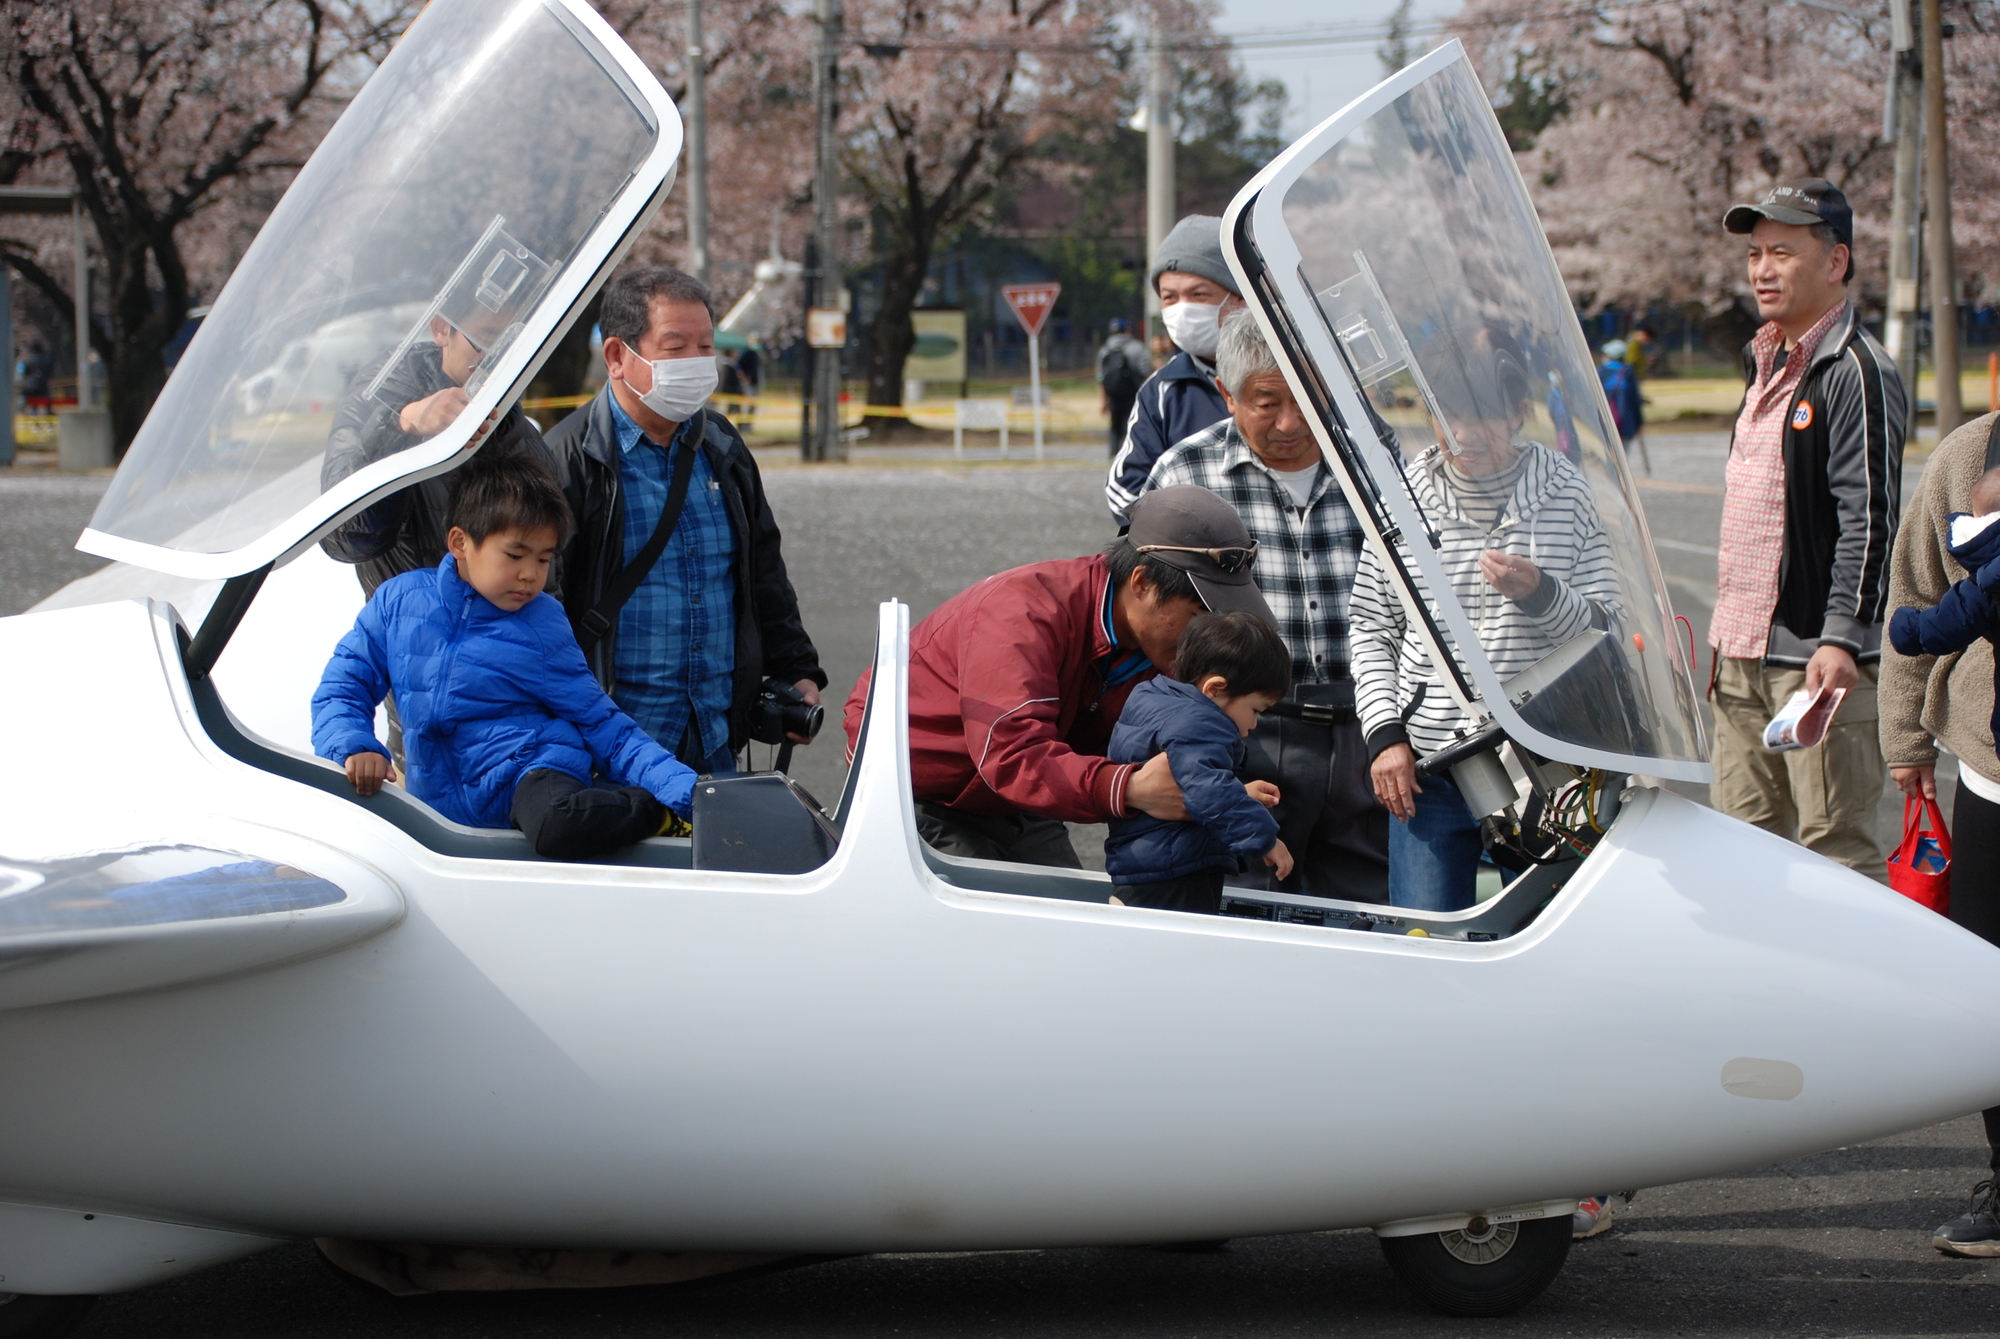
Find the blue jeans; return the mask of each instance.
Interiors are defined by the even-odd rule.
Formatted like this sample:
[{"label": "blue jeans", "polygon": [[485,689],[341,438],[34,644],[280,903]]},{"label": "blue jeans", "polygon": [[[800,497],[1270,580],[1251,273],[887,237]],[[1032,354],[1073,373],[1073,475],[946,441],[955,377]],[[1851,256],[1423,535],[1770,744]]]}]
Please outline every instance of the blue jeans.
[{"label": "blue jeans", "polygon": [[1440,776],[1421,780],[1421,792],[1415,796],[1415,815],[1406,823],[1392,818],[1389,825],[1389,888],[1391,905],[1417,910],[1456,911],[1475,906],[1478,867],[1483,851],[1479,826],[1450,779]]}]

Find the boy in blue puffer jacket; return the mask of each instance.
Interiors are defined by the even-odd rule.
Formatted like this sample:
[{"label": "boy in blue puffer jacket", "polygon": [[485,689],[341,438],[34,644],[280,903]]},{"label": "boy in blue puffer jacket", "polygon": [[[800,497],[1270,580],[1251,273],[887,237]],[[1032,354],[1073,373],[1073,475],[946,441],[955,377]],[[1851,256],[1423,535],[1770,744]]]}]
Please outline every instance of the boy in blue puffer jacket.
[{"label": "boy in blue puffer jacket", "polygon": [[[1977,514],[1956,513],[1949,517],[1948,553],[1972,575],[1953,584],[1936,606],[1930,609],[1900,607],[1891,618],[1888,635],[1896,651],[1908,657],[1956,654],[1983,636],[2000,646],[2000,466],[1986,471],[1974,484],[1969,499]],[[2000,739],[2000,666],[1996,665],[1996,706],[1990,725]]]},{"label": "boy in blue puffer jacket", "polygon": [[[357,793],[371,795],[396,774],[373,729],[376,708],[393,689],[403,724],[409,791],[455,821],[477,827],[519,827],[543,857],[572,860],[598,855],[675,827],[690,811],[695,775],[621,712],[590,673],[560,602],[543,593],[551,562],[573,523],[565,497],[545,466],[528,455],[481,453],[458,470],[446,510],[447,554],[437,567],[404,573],[381,584],[336,649],[313,699],[313,742],[317,754],[344,765]],[[595,772],[610,778],[610,786],[593,785]]]},{"label": "boy in blue puffer jacket", "polygon": [[1143,763],[1164,750],[1190,816],[1185,822],[1138,816],[1112,820],[1104,851],[1119,904],[1219,914],[1224,874],[1238,870],[1241,859],[1260,859],[1284,879],[1294,865],[1269,808],[1279,802],[1278,789],[1267,781],[1243,783],[1238,776],[1246,761],[1245,739],[1256,727],[1258,715],[1283,698],[1291,683],[1291,654],[1275,628],[1259,614],[1240,612],[1199,615],[1188,624],[1176,647],[1176,678],[1160,676],[1133,689],[1112,735],[1106,755],[1115,763]]}]

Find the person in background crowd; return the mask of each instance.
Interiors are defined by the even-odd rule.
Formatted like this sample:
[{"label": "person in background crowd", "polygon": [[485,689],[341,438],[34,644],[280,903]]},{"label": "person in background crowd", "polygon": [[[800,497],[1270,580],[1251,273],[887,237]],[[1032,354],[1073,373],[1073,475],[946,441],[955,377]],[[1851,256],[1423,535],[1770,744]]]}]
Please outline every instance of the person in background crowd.
[{"label": "person in background crowd", "polygon": [[[706,406],[718,385],[712,299],[707,286],[678,270],[647,266],[615,274],[603,291],[600,319],[608,380],[600,394],[559,423],[547,439],[577,525],[562,554],[564,604],[595,675],[648,734],[701,774],[734,772],[736,755],[747,743],[750,716],[767,676],[794,685],[814,705],[827,679],[803,624],[757,464],[729,419]],[[677,495],[682,501],[667,535],[658,534]],[[644,572],[630,571],[650,552]]]},{"label": "person in background crowd", "polygon": [[[931,846],[950,854],[1072,868],[1081,867],[1064,822],[1093,823],[1140,814],[1185,821],[1187,810],[1165,754],[1142,765],[1110,763],[1104,753],[1133,687],[1159,673],[1173,673],[1178,638],[1201,611],[1247,610],[1270,618],[1250,572],[1255,546],[1228,504],[1199,487],[1152,492],[1134,504],[1129,534],[1114,540],[1101,555],[1031,564],[994,575],[951,598],[911,629],[908,669],[908,726],[919,833]],[[864,672],[846,702],[845,721],[850,760],[865,713],[871,673]]]},{"label": "person in background crowd", "polygon": [[1626,360],[1632,368],[1636,381],[1643,383],[1652,372],[1651,349],[1657,338],[1648,324],[1642,322],[1635,326],[1628,339],[1628,352]]},{"label": "person in background crowd", "polygon": [[31,335],[28,340],[18,367],[18,388],[25,406],[32,412],[46,412],[51,404],[50,380],[53,373],[54,355],[46,342],[38,335]]},{"label": "person in background crowd", "polygon": [[[1951,920],[1990,942],[2000,946],[2000,757],[1995,750],[1995,655],[1993,641],[1980,637],[1952,656],[1904,655],[1893,646],[1883,649],[1880,667],[1880,744],[1894,782],[1906,796],[1936,798],[1936,765],[1940,746],[1958,758],[1958,782],[1952,806]],[[1955,582],[1971,575],[1952,553],[1952,518],[1979,510],[1974,489],[1988,470],[2000,464],[2000,416],[1988,414],[1955,430],[1935,450],[1917,488],[1907,524],[1894,542],[1887,604],[1894,610],[1938,605]],[[1992,1173],[1973,1188],[1968,1212],[1936,1228],[1932,1245],[1949,1254],[1974,1257],[2000,1256],[2000,1106],[1983,1112]]]},{"label": "person in background crowd", "polygon": [[1108,435],[1110,452],[1115,455],[1123,442],[1134,402],[1140,387],[1153,372],[1152,359],[1144,345],[1130,334],[1129,322],[1122,318],[1113,318],[1108,324],[1108,336],[1098,355],[1097,378],[1100,388],[1100,408],[1109,418]]},{"label": "person in background crowd", "polygon": [[1158,460],[1145,484],[1147,489],[1193,484],[1212,490],[1232,506],[1258,547],[1256,579],[1291,655],[1291,690],[1263,715],[1249,740],[1247,776],[1274,784],[1282,796],[1274,814],[1295,863],[1291,874],[1275,882],[1281,891],[1380,903],[1388,896],[1388,817],[1373,795],[1349,669],[1348,598],[1363,543],[1362,531],[1252,314],[1238,310],[1226,319],[1216,355],[1218,384],[1231,416],[1179,442]]},{"label": "person in background crowd", "polygon": [[1220,336],[1220,320],[1227,311],[1244,305],[1222,253],[1220,218],[1192,214],[1178,222],[1161,243],[1149,276],[1161,303],[1163,321],[1179,352],[1140,386],[1123,443],[1112,461],[1105,489],[1112,517],[1122,526],[1157,459],[1174,444],[1228,416],[1228,410],[1216,386],[1213,361]]},{"label": "person in background crowd", "polygon": [[[1723,812],[1785,837],[1882,882],[1888,877],[1875,823],[1885,769],[1878,732],[1877,677],[1891,557],[1899,524],[1905,390],[1892,360],[1864,327],[1845,287],[1853,275],[1851,209],[1840,190],[1817,178],[1781,183],[1755,204],[1735,206],[1723,220],[1728,232],[1748,236],[1748,275],[1764,324],[1743,352],[1746,392],[1729,449],[1718,561],[1718,596],[1708,638],[1715,653],[1709,689],[1715,712],[1713,803]],[[1799,691],[1847,690],[1824,741],[1815,748],[1772,754],[1761,742],[1768,721]]]},{"label": "person in background crowd", "polygon": [[1600,382],[1610,406],[1619,435],[1629,458],[1635,440],[1639,440],[1643,431],[1643,406],[1636,369],[1626,361],[1629,347],[1625,341],[1613,339],[1602,346],[1603,361],[1599,367]]}]

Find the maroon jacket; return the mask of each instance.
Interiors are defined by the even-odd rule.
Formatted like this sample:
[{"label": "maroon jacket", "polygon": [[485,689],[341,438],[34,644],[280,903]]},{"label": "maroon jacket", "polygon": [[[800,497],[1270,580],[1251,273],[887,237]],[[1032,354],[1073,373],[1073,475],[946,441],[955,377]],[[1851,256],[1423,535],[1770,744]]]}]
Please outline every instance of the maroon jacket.
[{"label": "maroon jacket", "polygon": [[[982,814],[1024,813],[1085,824],[1124,816],[1125,789],[1134,765],[1110,763],[1103,754],[1131,689],[1158,673],[1150,665],[1107,690],[1104,666],[1122,661],[1107,624],[1108,568],[1102,556],[1036,563],[992,576],[947,601],[911,630],[909,718],[915,796]],[[851,760],[867,696],[869,673],[864,673],[847,700],[844,723]]]}]

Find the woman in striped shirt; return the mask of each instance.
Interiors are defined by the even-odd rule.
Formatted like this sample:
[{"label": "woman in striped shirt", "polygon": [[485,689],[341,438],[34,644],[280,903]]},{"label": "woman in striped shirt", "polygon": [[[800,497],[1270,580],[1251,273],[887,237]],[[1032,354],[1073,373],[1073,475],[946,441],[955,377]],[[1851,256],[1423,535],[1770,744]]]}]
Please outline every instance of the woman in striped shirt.
[{"label": "woman in striped shirt", "polygon": [[[1439,538],[1439,560],[1450,578],[1451,591],[1477,632],[1483,654],[1503,682],[1590,628],[1611,628],[1619,615],[1618,582],[1610,547],[1586,480],[1571,462],[1541,443],[1516,441],[1533,408],[1527,360],[1509,333],[1489,325],[1479,330],[1453,375],[1433,377],[1433,391],[1452,432],[1412,461],[1405,471],[1413,494]],[[1350,600],[1351,651],[1360,720],[1372,761],[1371,777],[1377,797],[1398,821],[1390,828],[1390,896],[1395,906],[1457,911],[1473,905],[1482,846],[1479,823],[1447,776],[1416,782],[1415,758],[1453,745],[1473,724],[1447,690],[1373,547],[1363,551]],[[1424,592],[1434,621],[1438,621],[1436,596]]]}]

